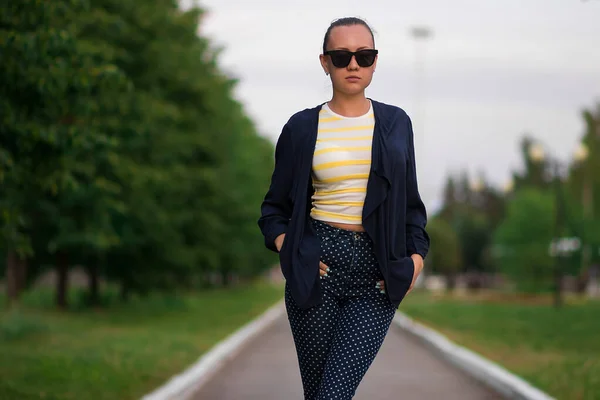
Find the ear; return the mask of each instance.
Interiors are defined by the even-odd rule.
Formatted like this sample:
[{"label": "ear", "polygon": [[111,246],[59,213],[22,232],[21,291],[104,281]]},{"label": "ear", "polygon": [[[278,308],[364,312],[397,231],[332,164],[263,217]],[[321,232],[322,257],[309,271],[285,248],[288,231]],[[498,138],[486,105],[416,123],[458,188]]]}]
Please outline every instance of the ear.
[{"label": "ear", "polygon": [[327,56],[326,56],[322,54],[318,56],[322,67],[326,75],[329,75],[329,68]]}]

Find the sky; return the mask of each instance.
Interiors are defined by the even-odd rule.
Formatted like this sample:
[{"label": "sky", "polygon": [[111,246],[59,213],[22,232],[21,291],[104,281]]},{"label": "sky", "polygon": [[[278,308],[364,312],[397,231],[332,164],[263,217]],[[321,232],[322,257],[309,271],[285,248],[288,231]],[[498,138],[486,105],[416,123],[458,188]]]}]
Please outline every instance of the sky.
[{"label": "sky", "polygon": [[[331,100],[331,81],[324,75],[318,60],[324,33],[333,19],[346,16],[357,16],[366,20],[375,30],[375,43],[380,52],[376,74],[366,93],[368,97],[403,108],[413,119],[418,174],[421,196],[429,208],[438,208],[446,176],[466,170],[473,176],[482,172],[491,184],[501,187],[507,183],[513,170],[521,169],[520,140],[525,132],[542,142],[548,154],[565,161],[571,158],[583,134],[584,127],[581,111],[600,101],[600,0],[340,0],[304,0],[293,2],[278,0],[205,0],[196,3],[208,11],[198,33],[210,38],[213,46],[222,48],[219,65],[230,75],[240,80],[234,95],[242,102],[260,133],[275,142],[287,120],[295,112]],[[427,28],[433,33],[428,40],[415,41],[410,32],[414,26]],[[181,0],[184,9],[192,0]]]}]

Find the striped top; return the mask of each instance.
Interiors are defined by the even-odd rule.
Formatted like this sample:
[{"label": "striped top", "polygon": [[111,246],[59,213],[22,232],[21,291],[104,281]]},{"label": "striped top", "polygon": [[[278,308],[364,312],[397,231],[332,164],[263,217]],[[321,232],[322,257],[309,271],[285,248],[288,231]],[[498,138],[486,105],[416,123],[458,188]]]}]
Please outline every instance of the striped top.
[{"label": "striped top", "polygon": [[375,121],[372,106],[365,115],[357,117],[345,117],[335,113],[325,103],[319,115],[317,140],[313,160],[312,175],[315,192],[312,198],[311,218],[318,220],[349,224],[362,224],[362,211],[366,194],[366,189],[371,163],[371,150],[374,126]]}]

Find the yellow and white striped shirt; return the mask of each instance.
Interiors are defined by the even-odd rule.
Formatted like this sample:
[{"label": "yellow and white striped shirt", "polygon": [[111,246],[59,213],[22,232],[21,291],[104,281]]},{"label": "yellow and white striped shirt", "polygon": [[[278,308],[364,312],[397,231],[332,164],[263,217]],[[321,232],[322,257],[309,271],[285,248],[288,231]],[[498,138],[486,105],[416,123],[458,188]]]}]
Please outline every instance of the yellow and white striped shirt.
[{"label": "yellow and white striped shirt", "polygon": [[325,103],[319,115],[317,140],[313,160],[312,176],[315,193],[312,198],[311,217],[318,220],[350,224],[362,224],[362,211],[366,194],[366,189],[371,163],[371,150],[374,125],[375,121],[372,106],[365,115],[357,117],[345,117],[335,113]]}]

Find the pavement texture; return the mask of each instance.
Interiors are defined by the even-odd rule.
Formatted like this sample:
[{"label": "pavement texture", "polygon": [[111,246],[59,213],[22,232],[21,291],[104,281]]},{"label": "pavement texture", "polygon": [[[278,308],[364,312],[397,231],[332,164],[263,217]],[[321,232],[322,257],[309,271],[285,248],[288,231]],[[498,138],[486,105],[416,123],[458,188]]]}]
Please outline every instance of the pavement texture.
[{"label": "pavement texture", "polygon": [[[378,355],[357,390],[354,400],[391,400],[395,399],[410,400],[498,400],[504,398],[497,394],[438,356],[414,337],[393,324]],[[224,367],[191,398],[195,400],[303,400],[302,389],[296,356],[288,320],[283,315],[270,328],[247,345],[236,358]]]}]

